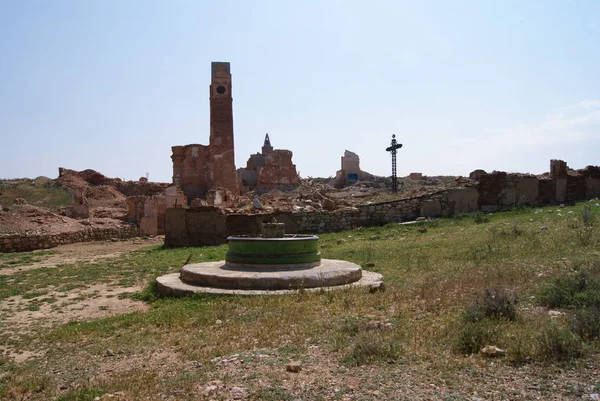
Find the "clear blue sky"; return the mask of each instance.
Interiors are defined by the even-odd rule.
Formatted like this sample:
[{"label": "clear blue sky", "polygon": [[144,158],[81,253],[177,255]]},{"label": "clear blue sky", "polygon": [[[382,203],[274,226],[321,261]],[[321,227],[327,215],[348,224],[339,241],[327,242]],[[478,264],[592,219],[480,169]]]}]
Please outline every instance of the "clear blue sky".
[{"label": "clear blue sky", "polygon": [[172,176],[171,145],[207,144],[209,132],[208,90],[211,61],[230,61],[233,78],[236,166],[244,167],[249,154],[258,152],[267,131],[275,148],[291,149],[301,176],[334,176],[345,148],[360,154],[362,169],[378,175],[390,175],[390,156],[385,151],[394,132],[404,146],[399,152],[398,174],[421,172],[428,175],[466,175],[475,169],[541,173],[548,170],[550,158],[564,159],[574,168],[600,164],[600,1],[523,1],[275,0],[269,1],[1,0],[0,5],[0,178],[57,176],[59,166],[80,170],[91,168],[113,177],[136,179],[148,173],[150,180],[169,182]]}]

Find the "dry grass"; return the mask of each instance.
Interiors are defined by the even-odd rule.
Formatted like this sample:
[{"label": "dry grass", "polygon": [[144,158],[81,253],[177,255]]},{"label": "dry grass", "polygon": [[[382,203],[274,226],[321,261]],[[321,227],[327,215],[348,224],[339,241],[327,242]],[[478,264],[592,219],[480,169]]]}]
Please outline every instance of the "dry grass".
[{"label": "dry grass", "polygon": [[[375,264],[368,269],[383,273],[387,291],[373,294],[360,289],[266,297],[201,296],[184,299],[158,298],[150,285],[132,298],[149,303],[148,311],[34,329],[25,335],[13,336],[9,327],[0,326],[3,347],[31,352],[35,356],[20,364],[7,356],[0,358],[0,399],[30,399],[91,400],[103,394],[114,394],[114,399],[230,399],[237,395],[253,399],[473,399],[530,399],[538,397],[570,399],[599,392],[597,338],[581,339],[570,330],[571,309],[564,309],[565,316],[553,319],[537,301],[540,290],[557,278],[597,264],[600,257],[598,228],[584,222],[584,204],[569,208],[526,209],[484,217],[490,221],[477,224],[473,215],[431,222],[424,234],[416,226],[388,225],[320,236],[323,257]],[[157,276],[176,269],[191,254],[191,262],[222,259],[226,247],[166,250],[153,246],[104,263],[84,263],[62,266],[50,271],[30,270],[0,278],[0,299],[15,296],[45,297],[40,293],[49,287],[75,288],[101,282],[123,287],[150,282]],[[464,311],[489,288],[498,288],[517,302],[514,320],[486,316],[465,324]],[[495,345],[506,350],[505,358],[491,360],[477,354],[482,345]],[[286,362],[299,359],[304,367],[298,375],[284,371]],[[598,216],[600,208],[589,202],[591,216]],[[472,346],[462,348],[458,345],[470,338]]]}]

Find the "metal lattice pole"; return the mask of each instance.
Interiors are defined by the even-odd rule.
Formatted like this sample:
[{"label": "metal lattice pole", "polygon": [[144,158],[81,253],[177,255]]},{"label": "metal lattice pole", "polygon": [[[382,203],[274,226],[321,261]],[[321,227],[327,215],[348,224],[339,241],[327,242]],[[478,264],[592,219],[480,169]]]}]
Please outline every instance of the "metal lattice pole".
[{"label": "metal lattice pole", "polygon": [[402,147],[402,144],[398,144],[395,138],[395,134],[393,134],[390,147],[386,148],[386,152],[387,151],[391,152],[392,156],[392,191],[397,194],[397,164],[396,160],[397,150]]}]

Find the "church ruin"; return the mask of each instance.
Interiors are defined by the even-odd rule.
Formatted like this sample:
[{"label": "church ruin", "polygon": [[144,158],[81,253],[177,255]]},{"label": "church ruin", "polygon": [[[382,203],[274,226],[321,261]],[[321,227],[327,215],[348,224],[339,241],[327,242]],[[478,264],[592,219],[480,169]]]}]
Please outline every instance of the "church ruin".
[{"label": "church ruin", "polygon": [[288,150],[273,149],[267,133],[261,152],[250,156],[246,167],[236,170],[234,155],[232,79],[229,62],[211,62],[211,83],[209,87],[210,105],[210,139],[208,145],[193,144],[172,147],[173,175],[173,184],[182,190],[189,204],[194,198],[205,199],[216,190],[224,190],[234,196],[240,194],[240,190],[265,189],[288,186],[296,186],[300,184],[300,178],[292,161],[292,152]]},{"label": "church ruin", "polygon": [[296,166],[292,162],[292,152],[288,150],[278,149],[273,148],[270,141],[269,134],[267,133],[260,153],[252,154],[247,162],[247,167],[238,169],[238,177],[240,186],[251,190],[256,188],[260,189],[269,188],[291,186],[296,186],[300,184],[300,178],[296,170]]},{"label": "church ruin", "polygon": [[211,77],[211,83],[209,87],[210,105],[210,138],[208,146],[196,144],[172,147],[173,173],[173,184],[182,189],[189,202],[195,198],[205,198],[210,189],[222,188],[234,194],[239,194],[238,184],[234,158],[234,149],[232,99],[232,82],[229,62],[212,62]]}]

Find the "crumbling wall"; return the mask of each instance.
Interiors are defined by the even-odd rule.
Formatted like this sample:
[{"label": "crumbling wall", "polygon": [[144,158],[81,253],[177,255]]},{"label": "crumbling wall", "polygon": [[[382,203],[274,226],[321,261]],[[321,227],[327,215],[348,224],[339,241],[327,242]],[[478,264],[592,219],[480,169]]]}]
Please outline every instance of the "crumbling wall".
[{"label": "crumbling wall", "polygon": [[476,191],[470,188],[439,192],[434,194],[374,204],[362,205],[358,207],[331,211],[262,213],[258,214],[223,214],[218,208],[206,207],[183,209],[167,209],[166,214],[166,230],[165,245],[173,247],[199,245],[209,245],[225,243],[227,235],[260,235],[262,222],[278,221],[286,224],[286,233],[316,233],[340,231],[362,226],[380,225],[392,222],[401,222],[415,219],[424,214],[432,217],[472,211],[476,204]]},{"label": "crumbling wall", "polygon": [[271,146],[269,137],[267,133],[262,149],[262,153],[258,153],[251,155],[247,162],[246,168],[242,168],[238,169],[238,181],[241,186],[250,189],[268,189],[280,187],[295,186],[300,185],[300,179],[295,166],[292,161],[293,154],[290,150],[275,149]]},{"label": "crumbling wall", "polygon": [[[414,220],[419,217],[449,216],[480,211],[486,212],[498,210],[506,210],[518,205],[545,205],[560,202],[560,183],[564,183],[564,198],[574,201],[597,196],[600,191],[600,167],[590,167],[570,173],[562,177],[562,172],[568,170],[558,161],[552,161],[558,177],[544,177],[540,178],[528,175],[495,172],[488,174],[481,170],[477,171],[478,183],[471,187],[455,188],[421,196],[363,205],[353,208],[335,210],[282,212],[254,214],[240,214],[218,215],[214,209],[208,209],[206,218],[209,222],[194,242],[205,245],[225,242],[227,235],[259,235],[262,222],[276,221],[286,223],[286,233],[316,233],[340,231],[363,226],[377,225]],[[196,220],[203,220],[201,209],[183,209],[176,212],[179,226],[178,231],[174,234],[169,232],[170,223],[167,218],[167,237],[171,246],[187,246],[192,235],[186,226],[188,210],[197,215]],[[172,211],[167,209],[167,217]],[[170,239],[178,237],[177,241]]]},{"label": "crumbling wall", "polygon": [[360,168],[360,158],[356,153],[346,150],[341,158],[341,169],[336,172],[335,180],[335,184],[334,184],[336,188],[341,188],[345,186],[350,183],[354,182],[360,179],[367,177],[371,177],[371,175],[362,171]]},{"label": "crumbling wall", "polygon": [[288,150],[275,149],[265,157],[265,167],[257,167],[257,187],[266,188],[281,186],[287,186],[291,185],[296,186],[300,184],[300,178],[297,173],[296,167],[292,162],[293,153]]},{"label": "crumbling wall", "polygon": [[355,174],[359,175],[361,171],[360,168],[360,160],[359,156],[355,153],[347,150],[345,150],[344,154],[341,158],[341,170],[346,174]]},{"label": "crumbling wall", "polygon": [[130,238],[139,236],[139,230],[135,225],[120,227],[85,227],[78,231],[53,234],[38,234],[34,235],[20,234],[0,234],[0,253],[7,252],[22,252],[35,250],[52,248],[60,245],[81,242],[107,240],[115,238]]},{"label": "crumbling wall", "polygon": [[175,208],[167,209],[165,215],[165,247],[179,247],[209,245],[217,245],[226,243],[226,217],[220,208],[212,206],[204,206],[195,208],[183,209]]},{"label": "crumbling wall", "polygon": [[210,186],[210,176],[208,167],[209,155],[209,147],[196,144],[182,146],[172,146],[173,176],[173,185],[182,189],[188,200],[196,198],[204,198]]},{"label": "crumbling wall", "polygon": [[479,208],[484,211],[489,212],[498,210],[501,204],[501,201],[505,194],[504,190],[508,188],[508,176],[506,172],[501,172],[495,171],[490,174],[480,175],[477,190],[479,195],[478,204]]},{"label": "crumbling wall", "polygon": [[140,231],[142,235],[161,235],[165,233],[165,213],[168,208],[181,208],[185,207],[187,203],[186,198],[182,190],[173,186],[166,189],[163,195],[156,195],[151,197],[145,196],[134,196],[126,198],[127,212],[127,221],[134,223],[140,227]]}]

